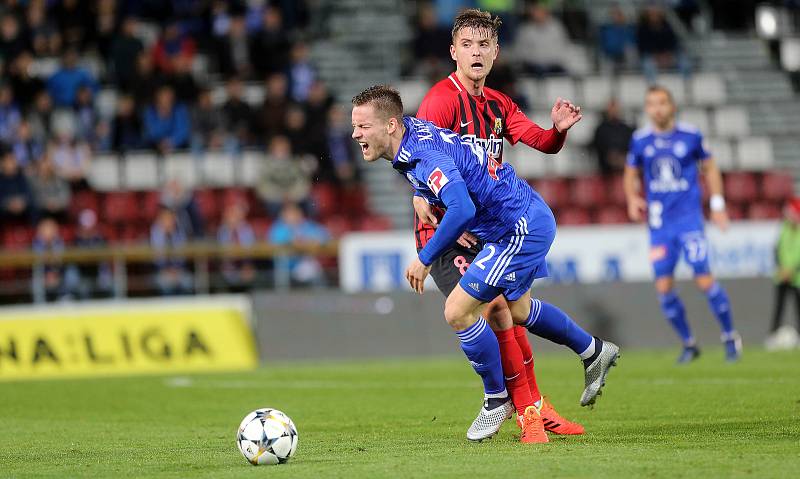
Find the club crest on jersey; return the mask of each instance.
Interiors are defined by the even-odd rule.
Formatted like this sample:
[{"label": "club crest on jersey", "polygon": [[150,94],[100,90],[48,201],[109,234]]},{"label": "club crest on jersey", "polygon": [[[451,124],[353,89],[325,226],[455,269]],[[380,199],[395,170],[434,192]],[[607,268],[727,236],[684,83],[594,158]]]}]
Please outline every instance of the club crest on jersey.
[{"label": "club crest on jersey", "polygon": [[682,170],[680,163],[674,158],[666,156],[662,156],[655,159],[651,164],[651,179],[649,183],[649,188],[651,192],[661,193],[680,192],[689,190],[689,184],[687,180],[681,176]]},{"label": "club crest on jersey", "polygon": [[502,118],[495,118],[494,125],[494,132],[497,136],[501,136],[502,135],[503,127],[503,123]]},{"label": "club crest on jersey", "polygon": [[688,151],[687,145],[683,142],[682,141],[678,141],[674,143],[673,148],[673,153],[676,157],[680,158],[685,157]]},{"label": "club crest on jersey", "polygon": [[427,180],[427,184],[431,191],[438,197],[440,190],[450,181],[440,168],[437,167],[432,171]]}]

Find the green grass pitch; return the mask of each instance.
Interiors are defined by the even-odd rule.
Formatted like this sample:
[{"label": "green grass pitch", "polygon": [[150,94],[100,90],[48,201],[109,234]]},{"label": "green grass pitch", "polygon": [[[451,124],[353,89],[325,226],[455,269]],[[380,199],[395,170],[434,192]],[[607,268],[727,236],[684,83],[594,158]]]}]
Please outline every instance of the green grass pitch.
[{"label": "green grass pitch", "polygon": [[[673,366],[674,352],[624,351],[618,367],[614,369],[594,411],[578,407],[583,372],[577,359],[567,354],[542,353],[536,358],[540,385],[563,415],[583,422],[588,432],[580,437],[553,436],[546,445],[520,445],[514,421],[508,421],[495,439],[474,445],[464,435],[481,402],[480,381],[461,358],[267,365],[256,372],[179,377],[157,377],[0,383],[0,477],[150,477],[269,478],[482,477],[578,477],[582,478],[627,477],[795,477],[800,468],[800,352],[766,353],[751,347],[740,364],[723,364],[721,350],[708,350],[699,361],[686,367]],[[251,467],[240,455],[233,440],[239,421],[249,410],[267,406],[282,409],[295,420],[301,437],[296,455],[287,465]]]}]

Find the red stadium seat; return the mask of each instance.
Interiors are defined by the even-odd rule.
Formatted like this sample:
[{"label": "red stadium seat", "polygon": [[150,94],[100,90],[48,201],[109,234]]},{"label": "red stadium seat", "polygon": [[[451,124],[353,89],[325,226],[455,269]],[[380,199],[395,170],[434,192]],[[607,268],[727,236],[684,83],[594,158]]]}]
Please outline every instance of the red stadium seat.
[{"label": "red stadium seat", "polygon": [[576,178],[573,180],[571,188],[571,199],[573,204],[577,206],[589,208],[595,208],[603,205],[606,200],[606,187],[604,179],[600,176],[585,176]]},{"label": "red stadium seat", "polygon": [[98,194],[90,190],[83,190],[75,193],[70,200],[69,211],[70,216],[76,220],[80,212],[86,209],[93,210],[96,214],[99,210],[99,201]]},{"label": "red stadium seat", "polygon": [[585,225],[591,223],[591,217],[588,210],[579,208],[565,208],[560,210],[556,216],[557,224],[560,225]]},{"label": "red stadium seat", "polygon": [[154,221],[157,215],[159,208],[161,195],[159,191],[144,191],[140,193],[142,198],[141,203],[140,219],[145,222],[150,223]]},{"label": "red stadium seat", "polygon": [[743,208],[739,205],[734,203],[730,203],[726,205],[726,210],[730,220],[736,221],[737,220],[741,220],[746,218],[745,212]]},{"label": "red stadium seat", "polygon": [[30,248],[34,234],[33,228],[26,226],[12,226],[4,228],[5,230],[3,237],[4,248],[9,249],[17,250]]},{"label": "red stadium seat", "polygon": [[373,215],[369,215],[361,218],[359,229],[361,231],[386,231],[392,229],[392,220],[384,216]]},{"label": "red stadium seat", "polygon": [[340,238],[344,234],[353,230],[353,228],[345,217],[337,215],[332,215],[323,219],[323,224],[333,238]]},{"label": "red stadium seat", "polygon": [[229,188],[222,191],[221,202],[222,209],[234,203],[239,202],[246,204],[250,209],[251,203],[251,199],[248,194],[247,190],[243,188]]},{"label": "red stadium seat", "polygon": [[339,206],[339,192],[333,185],[325,183],[317,183],[312,186],[311,195],[311,200],[314,208],[320,218],[325,218],[340,211]]},{"label": "red stadium seat", "polygon": [[194,192],[194,199],[197,205],[200,214],[206,222],[214,223],[220,218],[220,206],[217,195],[212,189],[199,189]]},{"label": "red stadium seat", "polygon": [[770,219],[777,219],[781,218],[782,213],[779,205],[775,203],[765,202],[757,202],[749,206],[748,215],[749,219],[755,220]]},{"label": "red stadium seat", "polygon": [[570,193],[567,180],[562,178],[553,178],[549,179],[541,179],[533,182],[533,186],[548,204],[552,208],[558,209],[569,204],[570,198]]},{"label": "red stadium seat", "polygon": [[341,191],[341,196],[342,200],[341,202],[343,209],[340,210],[347,215],[356,215],[360,216],[365,214],[368,210],[367,205],[367,196],[365,190],[359,187],[350,187]]},{"label": "red stadium seat", "polygon": [[269,231],[272,225],[272,221],[268,218],[264,217],[257,217],[259,218],[254,218],[249,221],[250,224],[256,237],[256,241],[259,242],[264,241],[268,236]]},{"label": "red stadium seat", "polygon": [[624,191],[622,175],[614,175],[606,178],[606,190],[607,202],[612,205],[623,207],[626,207],[627,202]]},{"label": "red stadium seat", "polygon": [[790,174],[782,172],[765,172],[762,177],[761,182],[761,198],[766,200],[778,202],[784,202],[793,196],[794,192],[794,180]]},{"label": "red stadium seat", "polygon": [[102,217],[100,221],[118,224],[123,223],[132,223],[137,221],[140,216],[140,207],[135,193],[131,192],[108,192],[103,203]]},{"label": "red stadium seat", "polygon": [[724,191],[727,198],[733,202],[744,203],[750,203],[756,200],[758,193],[756,178],[752,173],[744,172],[736,172],[725,175],[724,180]]},{"label": "red stadium seat", "polygon": [[150,225],[141,223],[129,223],[131,224],[120,225],[118,232],[118,240],[123,243],[129,244],[134,243],[145,243],[149,242]]},{"label": "red stadium seat", "polygon": [[626,208],[620,207],[613,207],[609,206],[598,210],[596,216],[596,223],[603,224],[623,224],[629,222],[629,220]]}]

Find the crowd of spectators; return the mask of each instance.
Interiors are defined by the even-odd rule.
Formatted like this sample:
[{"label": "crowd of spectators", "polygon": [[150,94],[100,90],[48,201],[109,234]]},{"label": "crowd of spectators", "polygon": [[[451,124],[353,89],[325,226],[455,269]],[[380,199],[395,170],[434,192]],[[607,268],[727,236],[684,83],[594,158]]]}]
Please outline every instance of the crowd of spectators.
[{"label": "crowd of spectators", "polygon": [[[312,184],[323,182],[345,189],[358,187],[356,159],[346,111],[336,104],[312,62],[307,41],[308,10],[305,1],[289,0],[136,1],[95,0],[31,1],[2,0],[0,8],[0,228],[23,225],[34,231],[32,246],[41,251],[60,250],[67,244],[63,230],[69,230],[69,245],[99,245],[103,238],[103,218],[97,209],[76,210],[71,203],[75,196],[91,189],[89,171],[97,154],[120,154],[143,149],[162,157],[181,150],[203,159],[208,154],[240,155],[246,148],[263,152],[257,191],[267,221],[285,222],[283,211],[299,206],[304,221],[312,222],[316,211],[310,196]],[[269,231],[252,232],[251,213],[243,204],[227,205],[220,226],[205,223],[192,194],[175,180],[164,183],[157,213],[151,218],[150,241],[154,247],[179,244],[197,238],[217,238],[220,242],[246,244],[274,237]],[[76,266],[53,264],[39,272],[49,297],[85,297],[89,281],[107,270],[86,271]],[[191,291],[186,261],[166,256],[156,261],[156,283],[163,294]],[[224,279],[234,289],[254,281],[253,262],[236,261],[223,264]],[[247,96],[248,85],[263,87],[263,100]],[[80,239],[85,224],[94,231],[91,242]],[[101,104],[99,94],[112,91],[113,104]]]}]

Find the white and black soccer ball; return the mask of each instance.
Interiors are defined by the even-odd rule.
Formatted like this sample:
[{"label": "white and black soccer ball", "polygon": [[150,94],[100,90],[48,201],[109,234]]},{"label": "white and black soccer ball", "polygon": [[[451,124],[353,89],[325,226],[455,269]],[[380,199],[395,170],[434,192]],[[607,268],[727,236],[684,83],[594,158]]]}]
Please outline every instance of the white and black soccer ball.
[{"label": "white and black soccer ball", "polygon": [[262,408],[249,413],[242,421],[237,432],[237,446],[244,457],[253,465],[269,465],[285,463],[294,455],[298,444],[298,434],[294,423],[286,414],[276,409]]}]

